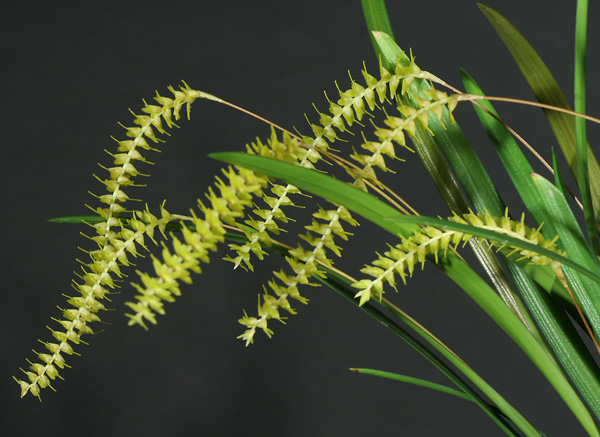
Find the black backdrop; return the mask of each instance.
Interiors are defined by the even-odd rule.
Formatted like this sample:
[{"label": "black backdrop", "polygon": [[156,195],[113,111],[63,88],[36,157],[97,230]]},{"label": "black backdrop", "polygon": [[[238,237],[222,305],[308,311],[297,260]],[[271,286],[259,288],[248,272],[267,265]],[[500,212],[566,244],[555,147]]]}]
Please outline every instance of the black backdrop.
[{"label": "black backdrop", "polygon": [[[257,294],[281,261],[273,256],[252,275],[232,269],[215,256],[213,261],[150,331],[127,326],[122,306],[133,290],[127,286],[111,302],[115,311],[104,313],[105,332],[88,338],[90,345],[77,348],[83,356],[71,358],[55,393],[44,389],[42,404],[31,396],[19,400],[19,389],[12,379],[41,346],[36,339],[50,340],[51,317],[58,317],[79,257],[84,259],[77,246],[88,247],[79,227],[47,223],[51,217],[87,213],[84,204],[95,202],[87,192],[102,190],[91,174],[109,160],[102,150],[115,148],[110,136],[123,137],[117,121],[130,124],[129,106],[135,110],[157,90],[165,94],[167,85],[182,81],[254,111],[286,127],[305,129],[304,112],[313,117],[312,102],[324,109],[323,89],[335,96],[334,80],[347,85],[347,69],[358,79],[363,60],[376,72],[359,1],[269,1],[247,2],[22,2],[0,6],[1,175],[3,224],[0,244],[3,285],[0,324],[4,357],[0,360],[1,430],[3,435],[286,435],[416,435],[502,435],[492,422],[472,404],[424,389],[353,374],[348,367],[373,367],[446,383],[432,367],[384,329],[325,288],[303,290],[310,302],[284,325],[276,325],[272,341],[261,334],[249,349],[234,337],[243,331],[236,321],[244,309],[254,314]],[[582,434],[569,411],[524,356],[467,296],[429,267],[412,278],[393,299],[451,346],[533,423],[551,435]],[[458,66],[467,69],[490,94],[532,98],[505,48],[472,1],[425,0],[417,3],[389,1],[389,10],[399,45],[412,49],[420,66],[452,83],[459,84]],[[154,209],[165,197],[170,211],[187,211],[219,170],[205,155],[212,151],[239,150],[256,136],[266,137],[270,128],[232,110],[207,102],[196,102],[189,122],[183,120],[155,161],[147,188],[140,192]],[[537,48],[571,99],[574,2],[490,1],[486,3],[505,14]],[[408,163],[398,163],[394,187],[425,215],[447,214],[414,155],[402,152]],[[547,159],[555,142],[538,110],[499,106],[509,123],[535,144]],[[493,175],[500,178],[502,195],[517,212],[520,207],[469,107],[457,110],[459,120]],[[371,260],[375,250],[385,251],[384,234],[364,224],[345,252],[348,258],[340,265],[351,271]],[[598,33],[594,26],[598,13],[591,11],[589,64],[590,113],[598,113]],[[591,144],[598,130],[591,128]]]}]

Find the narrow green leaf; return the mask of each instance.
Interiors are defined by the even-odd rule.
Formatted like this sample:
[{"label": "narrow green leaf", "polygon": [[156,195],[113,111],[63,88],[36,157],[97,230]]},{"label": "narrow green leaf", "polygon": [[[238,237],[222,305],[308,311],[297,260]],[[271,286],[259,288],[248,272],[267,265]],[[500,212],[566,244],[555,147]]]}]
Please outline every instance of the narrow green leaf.
[{"label": "narrow green leaf", "polygon": [[91,223],[97,223],[105,220],[101,217],[97,215],[93,216],[85,215],[80,215],[78,216],[69,216],[54,218],[47,220],[50,222],[58,223],[77,224],[86,222]]},{"label": "narrow green leaf", "polygon": [[556,187],[566,199],[567,195],[560,168],[556,154],[554,148],[552,148],[552,162],[554,174],[554,179]]},{"label": "narrow green leaf", "polygon": [[[592,254],[573,214],[563,194],[551,183],[537,174],[533,174],[532,178],[548,212],[546,213],[553,218],[544,225],[553,233],[560,236],[558,243],[568,254],[570,259],[582,267],[588,272],[594,272],[594,277],[600,272],[600,268],[597,258]],[[600,338],[600,296],[597,292],[597,281],[591,276],[578,269],[573,269],[572,264],[566,264],[563,268],[571,289],[576,297],[580,306],[590,321],[596,338]]]},{"label": "narrow green leaf", "polygon": [[[579,184],[581,195],[581,199],[584,209],[584,214],[588,238],[592,249],[596,256],[600,256],[600,244],[596,227],[593,202],[591,197],[589,169],[587,151],[586,120],[578,116],[575,120],[576,143]],[[587,33],[587,16],[588,4],[587,0],[577,0],[576,26],[575,39],[574,98],[575,111],[582,114],[586,113],[586,55]]]},{"label": "narrow green leaf", "polygon": [[385,32],[393,38],[393,31],[384,0],[361,0],[361,2],[363,13],[367,26],[368,32],[379,31]]},{"label": "narrow green leaf", "polygon": [[[538,194],[531,176],[533,168],[508,130],[497,118],[498,114],[490,101],[482,100],[478,102],[490,113],[489,114],[477,105],[473,106],[483,126],[518,193],[538,227],[552,218],[545,216],[546,208]],[[545,274],[539,266],[521,266],[546,290],[556,295],[565,305],[574,316],[576,311],[566,290],[555,277],[552,271],[547,279]],[[469,94],[478,95],[485,95],[473,78],[465,71],[461,69],[461,77],[466,90]],[[550,235],[547,227],[543,227],[542,232],[548,238],[553,238],[556,234]]]},{"label": "narrow green leaf", "polygon": [[[483,279],[478,276],[468,265],[452,252],[448,252],[445,258],[439,259],[436,265],[441,269],[455,282],[499,325],[528,356],[554,387],[587,431],[593,435],[600,435],[594,421],[565,376],[562,371],[520,321]],[[294,185],[305,191],[321,196],[333,202],[342,204],[349,209],[394,234],[406,235],[403,231],[410,231],[415,229],[414,221],[421,219],[437,221],[432,218],[406,216],[372,196],[327,175],[286,163],[263,157],[234,152],[209,154],[211,158],[248,168],[271,177]],[[556,259],[599,281],[600,277],[563,257],[556,258],[554,253],[518,240],[516,245]],[[507,237],[500,234],[491,238],[509,242]],[[450,227],[458,224],[445,224],[440,220],[442,226]]]},{"label": "narrow green leaf", "polygon": [[445,229],[450,229],[490,240],[509,244],[518,248],[535,252],[555,260],[588,277],[593,281],[600,283],[600,275],[567,258],[528,242],[499,233],[471,226],[425,216],[408,216],[381,201],[381,200],[350,185],[325,174],[273,159],[237,152],[220,152],[209,154],[210,158],[251,169],[260,173],[296,186],[306,191],[342,205],[362,216],[395,235],[410,236],[423,225],[429,225]]},{"label": "narrow green leaf", "polygon": [[[480,8],[492,25],[511,53],[531,89],[539,102],[561,108],[570,109],[570,106],[556,81],[541,58],[523,36],[502,15],[490,8],[480,4]],[[574,125],[574,117],[569,115],[549,110],[544,110],[546,116],[557,139],[574,177],[578,180],[576,136]],[[589,167],[591,196],[593,202],[596,222],[600,223],[600,166],[589,145],[587,145],[587,155]]]},{"label": "narrow green leaf", "polygon": [[372,221],[395,235],[412,235],[414,231],[420,229],[418,225],[406,223],[384,221],[384,217],[389,217],[399,213],[396,209],[377,198],[328,175],[273,159],[236,152],[221,152],[209,154],[210,158],[251,169],[265,175],[300,187],[304,190],[348,207],[358,214]]},{"label": "narrow green leaf", "polygon": [[[494,216],[500,216],[504,215],[505,205],[498,193],[489,175],[462,130],[457,123],[451,123],[449,118],[445,121],[440,122],[436,117],[430,117],[430,127],[434,133],[434,136],[455,172],[468,197],[473,204],[476,211],[482,213],[488,212]],[[446,114],[447,109],[443,109]]]},{"label": "narrow green leaf", "polygon": [[[527,422],[523,416],[471,368],[461,359],[421,325],[406,315],[382,301],[381,304],[389,310],[397,317],[405,323],[417,334],[431,345],[489,398],[495,405],[491,405],[487,402],[454,372],[448,365],[433,354],[410,334],[368,302],[360,308],[373,317],[409,344],[461,389],[466,394],[509,435],[518,435],[509,424],[505,421],[503,416],[507,417],[528,436],[539,436],[537,430]],[[359,306],[358,300],[354,298],[355,289],[351,288],[349,281],[333,272],[328,272],[327,278],[316,278],[336,291],[354,305]]]},{"label": "narrow green leaf", "polygon": [[471,396],[467,395],[463,392],[451,388],[446,386],[422,379],[399,374],[372,369],[360,368],[351,368],[350,370],[358,373],[376,376],[382,378],[410,384],[438,391],[443,393],[448,394],[467,400],[472,401]]},{"label": "narrow green leaf", "polygon": [[[384,219],[397,222],[412,223],[418,223],[422,225],[429,225],[443,230],[448,229],[472,235],[502,244],[506,244],[521,249],[532,251],[557,261],[564,265],[569,267],[589,278],[600,285],[600,275],[592,270],[585,267],[570,259],[531,243],[497,232],[472,226],[426,216],[410,216],[399,213]],[[525,264],[530,262],[528,260],[522,263]]]},{"label": "narrow green leaf", "polygon": [[[597,395],[600,391],[600,378],[598,367],[567,316],[550,296],[538,287],[528,275],[523,274],[521,268],[512,269],[509,265],[513,277],[533,315],[559,360],[597,417],[600,411],[599,401]],[[531,211],[537,223],[540,224],[544,221],[545,209],[542,199],[538,194],[531,176],[532,168],[522,152],[506,128],[497,120],[474,104],[475,110],[488,134],[524,203]],[[555,282],[560,293],[559,297],[562,306],[568,309],[574,320],[581,322],[569,295],[556,278]],[[485,95],[473,79],[465,71],[461,72],[466,91],[471,94]],[[554,169],[558,187],[562,185],[559,169],[553,152]],[[480,101],[482,105],[494,115],[498,115],[489,101]],[[535,269],[535,265],[529,265],[528,269]],[[555,278],[554,273],[550,274]]]},{"label": "narrow green leaf", "polygon": [[[519,195],[537,223],[542,209],[542,204],[533,185],[530,175],[533,169],[525,156],[508,130],[495,118],[476,105],[472,105],[493,144],[497,153],[508,173]],[[465,71],[461,69],[461,77],[467,93],[477,95],[485,95],[473,78]],[[490,102],[485,100],[477,102],[492,114],[498,117],[498,114]]]},{"label": "narrow green leaf", "polygon": [[[565,312],[550,295],[543,290],[533,281],[531,277],[518,268],[511,271],[513,278],[532,313],[533,317],[544,334],[556,356],[595,415],[598,419],[600,412],[600,400],[597,395],[600,391],[600,370],[591,354]],[[573,313],[574,320],[579,320],[579,314]]]},{"label": "narrow green leaf", "polygon": [[[51,222],[69,224],[92,224],[104,222],[104,218],[98,215],[91,216],[85,215],[87,216],[72,216],[55,218],[48,220]],[[225,232],[225,238],[227,239],[236,241],[242,243],[247,243],[248,241],[245,235],[240,235],[239,233],[231,232]],[[178,222],[171,222],[166,224],[165,230],[169,232],[181,232],[182,230],[183,224]],[[271,248],[276,251],[283,254],[287,254],[287,249],[282,249],[280,245],[273,244]],[[256,232],[255,229],[241,225],[239,227],[248,232]],[[193,231],[197,228],[191,223],[186,221],[185,226]],[[120,220],[125,226],[127,222],[127,217],[119,217]]]},{"label": "narrow green leaf", "polygon": [[379,46],[376,44],[373,32],[383,32],[389,35],[393,38],[393,32],[385,4],[385,1],[381,0],[361,0],[362,9],[372,43],[378,59],[382,54],[379,50]]},{"label": "narrow green leaf", "polygon": [[[416,135],[412,140],[416,150],[428,173],[450,211],[462,214],[469,212],[469,203],[457,181],[459,181],[477,212],[489,212],[493,215],[500,216],[504,213],[504,206],[491,179],[458,124],[450,119],[448,109],[444,108],[441,122],[437,117],[431,116],[427,131],[418,125]],[[470,243],[472,249],[505,303],[521,320],[531,333],[541,340],[541,336],[520,299],[507,279],[494,253],[476,244]],[[395,66],[399,59],[401,63],[409,62],[402,51],[388,34],[379,33],[376,38],[378,46],[384,55],[385,65]],[[432,88],[427,81],[417,81],[412,87],[412,91],[425,98],[423,91]],[[412,104],[404,96],[404,104]]]}]

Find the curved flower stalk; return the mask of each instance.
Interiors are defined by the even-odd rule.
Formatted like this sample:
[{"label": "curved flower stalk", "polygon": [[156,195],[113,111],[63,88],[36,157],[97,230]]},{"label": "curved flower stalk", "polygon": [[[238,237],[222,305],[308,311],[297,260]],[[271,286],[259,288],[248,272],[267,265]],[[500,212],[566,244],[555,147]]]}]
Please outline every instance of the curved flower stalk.
[{"label": "curved flower stalk", "polygon": [[[269,281],[268,286],[275,296],[270,295],[266,289],[258,304],[258,317],[250,317],[245,313],[239,322],[248,328],[240,337],[248,345],[252,343],[258,327],[270,337],[274,332],[266,326],[269,319],[283,320],[279,310],[283,309],[291,314],[295,314],[288,301],[289,296],[303,303],[308,301],[299,294],[298,284],[319,286],[308,279],[313,275],[319,275],[317,261],[332,268],[332,260],[328,258],[325,250],[328,249],[341,257],[340,247],[334,242],[333,236],[337,235],[346,241],[350,234],[344,230],[340,218],[354,227],[358,224],[345,207],[336,205],[336,209],[330,210],[319,209],[314,215],[312,224],[306,227],[309,233],[299,236],[311,246],[307,250],[299,243],[286,259],[294,274],[289,274],[282,270],[275,273],[276,280]],[[366,88],[353,80],[350,90],[338,92],[340,97],[336,104],[330,101],[329,114],[319,113],[321,126],[310,124],[316,138],[303,140],[310,144],[324,144],[324,136],[330,143],[338,139],[336,131],[345,132],[356,122],[361,120],[366,113],[365,104],[372,110],[379,104],[394,98],[401,83],[402,91],[407,92],[415,78],[423,75],[412,59],[408,67],[397,66],[395,74],[390,73],[380,65],[382,79],[378,80],[363,70]],[[361,165],[357,168],[346,168],[354,180],[352,185],[367,191],[363,178],[368,177],[375,179],[375,167],[388,171],[383,155],[396,160],[394,142],[412,151],[406,144],[403,131],[407,129],[412,136],[416,128],[414,123],[419,120],[427,129],[429,111],[440,120],[444,104],[448,105],[450,114],[457,104],[456,97],[432,89],[428,94],[429,100],[410,95],[410,99],[420,105],[418,109],[400,106],[399,110],[405,118],[388,116],[384,121],[391,129],[376,128],[379,142],[365,141],[361,147],[371,153],[367,155],[355,152],[350,156]],[[278,199],[270,199],[275,206],[291,203],[286,195]],[[273,217],[273,211],[258,211],[262,218]],[[284,186],[275,186],[279,191],[288,193]],[[253,226],[260,234],[262,229]],[[251,234],[249,238],[259,239]],[[260,223],[266,228],[265,222]]]},{"label": "curved flower stalk", "polygon": [[63,319],[53,319],[62,326],[63,330],[50,329],[57,342],[42,342],[51,354],[34,352],[40,360],[39,364],[29,361],[31,371],[22,370],[27,376],[27,381],[14,378],[21,387],[21,397],[30,392],[39,398],[41,388],[51,387],[50,381],[59,376],[57,368],[65,368],[64,354],[70,355],[75,353],[71,344],[80,344],[82,335],[94,333],[89,323],[101,321],[97,313],[105,308],[101,300],[106,298],[108,290],[116,287],[113,277],[122,278],[121,266],[129,266],[128,254],[135,257],[138,253],[136,245],[144,247],[144,234],[152,238],[156,227],[163,231],[171,215],[161,206],[161,219],[157,218],[148,211],[137,211],[132,218],[123,223],[118,216],[125,211],[124,203],[129,199],[122,188],[134,185],[132,178],[140,174],[134,165],[136,161],[144,162],[140,149],[151,150],[148,139],[156,143],[160,142],[153,130],[166,134],[163,122],[169,127],[176,126],[173,120],[179,119],[181,109],[185,104],[189,118],[191,105],[196,98],[203,97],[203,93],[192,89],[186,83],[178,90],[169,86],[173,98],[157,95],[154,99],[159,105],[144,104],[143,115],[135,115],[134,123],[136,127],[125,127],[128,140],[118,141],[117,154],[106,152],[114,158],[112,167],[103,167],[110,175],[105,179],[95,176],[107,188],[108,194],[95,195],[105,206],[91,209],[105,220],[94,225],[97,236],[89,237],[98,244],[98,249],[88,251],[91,261],[84,264],[82,273],[76,273],[80,281],[73,281],[73,287],[78,294],[67,301],[73,308],[62,309]]},{"label": "curved flower stalk", "polygon": [[[338,92],[340,97],[337,102],[330,102],[329,114],[319,113],[319,124],[310,124],[314,137],[305,136],[301,137],[301,145],[297,142],[300,138],[292,138],[284,133],[282,144],[278,141],[274,131],[266,145],[259,141],[247,147],[248,152],[279,159],[277,149],[285,150],[286,159],[297,159],[297,164],[303,167],[313,169],[315,163],[322,159],[319,150],[325,151],[329,149],[329,144],[339,139],[335,130],[345,132],[357,121],[361,120],[366,113],[365,104],[372,111],[380,103],[393,99],[401,83],[411,83],[422,71],[413,63],[406,67],[398,65],[394,75],[380,65],[381,78],[377,79],[364,69],[363,74],[365,85],[361,85],[353,80],[350,90]],[[248,269],[253,269],[248,253],[255,253],[261,260],[264,253],[258,247],[258,243],[261,239],[267,243],[270,239],[265,232],[279,229],[275,222],[281,219],[284,224],[288,220],[281,210],[281,206],[293,204],[287,195],[299,192],[295,186],[274,184],[273,193],[277,196],[265,199],[271,208],[255,211],[262,221],[251,221],[250,226],[256,231],[248,234],[249,244],[231,246],[237,253],[237,257],[227,257],[238,267],[243,262]],[[354,179],[363,178],[362,174]],[[304,149],[297,147],[304,144]]]},{"label": "curved flower stalk", "polygon": [[[307,227],[308,233],[300,236],[313,248],[308,250],[299,243],[286,259],[294,274],[289,274],[282,270],[274,273],[275,278],[267,283],[275,296],[270,295],[266,288],[261,300],[259,295],[257,317],[250,317],[244,310],[244,315],[238,322],[248,328],[239,337],[248,345],[252,343],[256,332],[259,327],[270,338],[274,332],[268,327],[268,320],[275,319],[284,322],[279,309],[284,310],[291,314],[296,314],[289,302],[288,297],[305,304],[309,301],[299,294],[298,284],[318,286],[308,279],[314,274],[318,274],[317,261],[330,266],[332,261],[326,257],[325,248],[332,250],[336,255],[340,256],[340,249],[333,240],[334,233],[347,241],[349,235],[340,223],[340,217],[353,226],[358,225],[345,207],[336,205],[337,209],[328,211],[321,209],[313,215],[313,223]],[[335,129],[344,132],[357,120],[361,120],[366,113],[365,104],[372,110],[377,106],[376,97],[382,103],[387,100],[387,95],[394,96],[401,79],[381,67],[382,77],[381,82],[367,73],[366,69],[362,72],[366,82],[365,87],[352,80],[351,89],[344,92],[339,91],[339,100],[335,103],[330,101],[329,111],[331,115],[320,113],[320,125],[310,124],[314,137],[303,137],[302,141],[310,147],[306,156],[298,161],[298,165],[312,169],[316,159],[308,159],[318,149],[327,150],[330,143],[338,139]],[[275,219],[285,223],[289,220],[281,210],[281,206],[293,204],[288,195],[299,191],[294,187],[275,184],[272,192],[278,197],[265,199],[272,210],[254,210],[263,220],[259,222],[253,220],[246,222],[257,232],[247,233],[250,242],[242,246],[230,245],[239,255],[235,258],[227,258],[238,266],[242,260],[252,270],[249,255],[252,250],[261,260],[264,252],[257,247],[259,240],[268,244],[269,238],[266,229],[278,234],[279,228],[275,223]],[[261,143],[252,145],[249,153],[257,153],[263,156],[270,156],[268,150],[277,145],[276,138],[271,137],[266,149]],[[358,175],[357,180],[363,179],[365,173]],[[322,224],[319,219],[328,222]],[[317,238],[310,231],[317,233]]]},{"label": "curved flower stalk", "polygon": [[[376,279],[364,279],[354,283],[353,287],[359,289],[355,297],[360,299],[361,306],[373,297],[381,297],[384,292],[383,286],[386,282],[396,290],[396,275],[400,276],[405,285],[407,276],[412,276],[416,264],[421,264],[422,269],[427,256],[433,256],[436,263],[440,254],[444,257],[448,249],[455,251],[459,244],[468,242],[474,235],[451,230],[443,230],[430,226],[424,226],[421,231],[408,238],[403,238],[401,242],[379,257],[360,271]],[[524,223],[524,214],[519,222],[508,218],[508,209],[503,217],[492,217],[489,213],[483,214],[468,213],[462,216],[455,215],[448,220],[458,223],[471,225],[480,228],[495,231],[536,245],[564,256],[566,255],[557,248],[555,243],[558,237],[551,240],[546,239],[541,233],[539,229],[527,227]],[[511,254],[518,252],[522,258],[529,258],[531,262],[540,265],[549,265],[555,271],[560,270],[560,263],[549,258],[530,251],[515,247]],[[494,242],[489,242],[490,246],[496,246],[499,250],[505,247]]]}]

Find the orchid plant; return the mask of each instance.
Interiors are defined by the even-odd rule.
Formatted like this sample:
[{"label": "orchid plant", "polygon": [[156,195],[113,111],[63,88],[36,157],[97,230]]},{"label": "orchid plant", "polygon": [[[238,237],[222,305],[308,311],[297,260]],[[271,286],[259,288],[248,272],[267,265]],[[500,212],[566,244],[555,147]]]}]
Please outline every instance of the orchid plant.
[{"label": "orchid plant", "polygon": [[[600,310],[599,284],[600,166],[587,142],[586,121],[600,122],[585,114],[585,68],[587,1],[577,1],[575,71],[575,107],[573,112],[546,65],[518,31],[499,13],[480,4],[481,10],[507,46],[539,102],[486,96],[468,72],[461,71],[464,91],[418,67],[413,56],[397,46],[383,0],[361,0],[379,66],[377,73],[363,69],[313,116],[304,130],[292,131],[183,82],[145,103],[125,132],[96,179],[101,183],[91,215],[57,218],[55,222],[87,224],[89,231],[88,258],[73,284],[74,289],[49,339],[21,377],[15,377],[23,395],[41,396],[42,390],[52,386],[83,339],[94,333],[109,295],[119,287],[134,259],[144,252],[152,254],[152,271],[138,271],[130,286],[135,292],[127,306],[129,324],[149,329],[175,300],[207,264],[218,247],[229,245],[228,263],[250,271],[271,253],[281,254],[288,268],[275,271],[259,297],[257,310],[242,312],[240,339],[249,347],[261,334],[271,337],[276,331],[275,322],[297,313],[297,303],[307,304],[305,285],[333,289],[410,345],[446,376],[453,387],[374,369],[352,369],[357,372],[419,385],[472,401],[508,435],[544,435],[442,341],[394,303],[387,291],[407,283],[417,268],[439,268],[480,306],[499,327],[521,348],[564,401],[589,435],[600,436],[600,370],[593,357],[599,352]],[[225,164],[222,174],[189,211],[170,212],[164,204],[155,206],[133,202],[129,194],[147,170],[144,165],[185,113],[188,119],[198,101],[229,105],[271,125],[271,137],[248,144],[244,152],[215,152],[209,157]],[[563,182],[557,160],[530,163],[521,149],[531,147],[497,114],[491,102],[497,100],[542,107],[579,187],[576,194]],[[463,102],[471,102],[527,210],[509,212],[478,156],[454,118],[453,110]],[[446,219],[422,216],[381,180],[381,175],[416,157],[404,152],[416,152],[450,211]],[[367,220],[390,233],[381,250],[360,272],[344,272],[334,265],[358,223]],[[302,231],[292,226],[296,208],[308,194],[324,199]],[[480,275],[460,253],[471,250],[485,273]],[[555,176],[545,180],[536,170],[545,164]],[[576,221],[581,216],[585,225],[583,230]]]}]

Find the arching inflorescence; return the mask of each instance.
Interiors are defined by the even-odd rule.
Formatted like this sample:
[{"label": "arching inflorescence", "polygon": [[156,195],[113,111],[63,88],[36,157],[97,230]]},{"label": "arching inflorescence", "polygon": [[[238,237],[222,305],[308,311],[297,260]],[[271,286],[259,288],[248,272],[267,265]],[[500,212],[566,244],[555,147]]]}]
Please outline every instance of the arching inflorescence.
[{"label": "arching inflorescence", "polygon": [[[354,283],[353,287],[359,289],[355,297],[360,299],[360,305],[364,304],[372,298],[381,298],[384,292],[383,286],[387,283],[396,289],[396,275],[400,276],[402,282],[406,285],[406,278],[412,276],[416,264],[423,266],[427,258],[432,257],[437,264],[438,256],[445,256],[448,250],[455,251],[458,245],[463,244],[472,239],[473,235],[448,229],[443,230],[430,226],[425,226],[413,235],[402,239],[399,244],[392,246],[369,265],[365,266],[361,272],[375,279],[364,279]],[[527,227],[524,223],[524,216],[518,221],[511,220],[508,216],[508,209],[503,217],[493,217],[489,213],[483,214],[468,213],[463,216],[455,215],[448,220],[458,223],[471,225],[480,228],[493,231],[534,244],[542,248],[550,250],[560,255],[565,255],[555,246],[556,238],[549,240],[542,235],[539,229]],[[558,262],[534,252],[508,246],[511,250],[509,254],[517,254],[522,258],[527,258],[533,263],[540,265],[549,265],[556,270],[561,266]],[[491,247],[497,244],[492,241]],[[502,245],[497,249],[506,247]]]},{"label": "arching inflorescence", "polygon": [[[112,166],[103,168],[109,173],[106,178],[95,176],[107,190],[107,194],[95,195],[103,206],[91,209],[103,219],[93,225],[95,235],[90,237],[96,244],[73,286],[77,294],[67,299],[72,308],[62,309],[61,330],[51,330],[56,342],[42,342],[50,353],[36,353],[40,363],[30,362],[30,371],[24,371],[28,380],[17,379],[23,397],[27,392],[39,397],[41,388],[51,387],[50,382],[59,376],[57,368],[65,368],[64,354],[75,354],[72,344],[79,345],[83,334],[94,333],[89,324],[101,320],[97,313],[105,308],[102,302],[125,274],[121,270],[131,264],[129,257],[136,257],[140,247],[146,249],[145,238],[153,240],[157,228],[170,243],[163,242],[161,256],[152,256],[153,272],[137,272],[140,279],[132,284],[137,293],[132,302],[127,303],[129,323],[147,327],[147,322],[156,323],[156,314],[165,314],[164,303],[172,301],[180,294],[180,282],[192,283],[191,273],[201,273],[201,266],[225,239],[227,226],[244,234],[247,242],[228,245],[232,253],[224,259],[253,271],[252,256],[262,260],[271,244],[291,219],[284,208],[294,205],[293,197],[300,193],[296,186],[279,184],[249,170],[236,167],[227,167],[189,215],[170,214],[162,204],[159,215],[153,215],[148,208],[136,210],[125,192],[141,174],[137,169],[145,160],[143,153],[162,141],[155,133],[167,134],[166,129],[174,127],[185,105],[189,119],[191,105],[198,97],[223,102],[214,96],[192,89],[185,83],[178,89],[168,87],[173,97],[155,96],[153,105],[145,103],[141,115],[134,114],[134,127],[126,127],[126,140],[118,141],[117,153],[109,153],[113,160]],[[311,169],[323,159],[336,160],[330,145],[341,143],[339,134],[351,131],[375,110],[388,103],[399,111],[394,115],[384,114],[383,127],[374,127],[375,140],[371,140],[361,131],[362,143],[359,150],[348,153],[354,164],[342,163],[354,186],[367,192],[369,184],[378,184],[375,170],[389,171],[387,160],[398,159],[395,145],[408,149],[405,136],[414,137],[418,126],[428,130],[429,117],[441,118],[443,108],[454,109],[457,97],[435,90],[416,92],[414,85],[425,77],[412,59],[404,65],[399,64],[392,74],[380,65],[380,77],[376,78],[363,70],[363,85],[353,80],[349,89],[340,92],[336,102],[329,100],[328,113],[318,112],[319,123],[309,123],[313,135],[278,134],[274,128],[265,143],[259,139],[245,147],[248,153],[273,158]],[[299,291],[299,285],[317,285],[311,277],[324,274],[320,266],[333,267],[332,255],[341,256],[341,247],[336,239],[347,240],[352,235],[346,228],[359,224],[344,206],[319,207],[297,243],[286,255],[289,271],[277,270],[259,300],[257,317],[251,317],[245,313],[239,322],[247,328],[240,338],[250,345],[258,329],[271,336],[273,332],[268,325],[269,319],[283,321],[282,310],[294,315],[290,298],[305,304],[307,300]],[[395,285],[394,274],[411,275],[415,263],[471,237],[425,227],[421,232],[392,248],[363,271],[376,279],[359,281],[356,285],[362,305],[374,295],[381,296],[383,281]],[[525,236],[529,242],[540,236],[509,220],[474,216],[459,218],[473,224],[479,220],[492,227]],[[166,233],[167,224],[180,223],[181,234]]]},{"label": "arching inflorescence", "polygon": [[[239,322],[248,328],[240,337],[248,344],[252,342],[257,329],[261,329],[270,337],[273,331],[266,326],[269,319],[283,320],[279,309],[295,314],[288,301],[289,296],[303,303],[308,301],[298,293],[298,285],[319,285],[309,280],[311,276],[320,274],[319,263],[331,268],[332,262],[325,250],[329,250],[337,256],[341,256],[341,248],[334,241],[334,235],[347,241],[349,235],[342,222],[354,226],[358,224],[345,207],[335,204],[332,209],[320,209],[314,214],[312,223],[306,227],[308,233],[299,236],[305,244],[299,243],[286,259],[293,272],[277,271],[268,285],[274,296],[268,293],[267,288],[258,305],[258,317],[250,317],[245,313]],[[381,104],[397,101],[397,94],[399,89],[408,94],[414,79],[421,75],[421,71],[412,60],[407,66],[398,65],[393,75],[380,65],[381,78],[377,79],[363,69],[364,86],[352,80],[351,88],[345,91],[339,91],[339,99],[335,102],[329,101],[329,114],[318,112],[320,124],[310,124],[314,137],[302,136],[302,143],[309,147],[307,155],[297,163],[310,169],[321,158],[316,149],[326,152],[330,144],[339,139],[338,133],[349,132],[351,127],[361,121],[367,113],[366,107],[372,111]],[[436,117],[441,117],[442,105],[450,103],[452,110],[457,102],[440,92],[431,92],[429,98],[421,98],[411,93],[410,100],[423,106],[413,111],[399,104],[401,114],[406,113],[406,118],[387,116],[384,122],[389,128],[376,128],[377,141],[364,141],[361,147],[369,154],[354,152],[350,156],[359,165],[345,168],[353,179],[352,185],[366,191],[365,177],[376,181],[375,169],[388,170],[384,157],[396,159],[394,143],[408,149],[403,132],[407,130],[413,136],[417,121],[426,127],[430,109]],[[292,204],[288,196],[297,192],[296,187],[275,184],[273,190],[275,197],[267,199],[271,209],[254,211],[262,218],[260,222],[247,222],[256,232],[246,233],[251,244],[261,240],[268,243],[269,239],[264,237],[264,233],[271,228],[278,231],[275,220],[288,221],[281,211],[282,206]],[[249,252],[264,255],[247,245],[233,246],[239,256],[228,258],[238,265],[242,259],[250,269]],[[249,153],[257,153],[264,145],[254,144],[249,149]],[[276,141],[271,137],[269,148]],[[431,98],[438,97],[439,102]]]},{"label": "arching inflorescence", "polygon": [[196,98],[203,96],[185,84],[180,89],[168,88],[174,96],[165,97],[158,94],[154,99],[157,104],[145,104],[142,115],[135,115],[134,127],[125,127],[127,139],[118,142],[117,153],[109,153],[113,159],[113,167],[100,166],[108,172],[107,178],[96,177],[105,187],[109,194],[95,195],[104,206],[91,209],[104,219],[93,225],[95,235],[90,237],[98,247],[88,252],[91,261],[83,262],[82,272],[76,274],[79,279],[72,283],[77,295],[67,298],[72,308],[62,309],[62,319],[53,319],[64,328],[59,330],[50,329],[56,342],[42,342],[50,353],[37,353],[40,363],[29,362],[31,371],[24,371],[28,380],[14,379],[20,384],[22,397],[28,392],[39,397],[41,388],[51,387],[50,381],[59,376],[57,368],[66,367],[64,356],[76,353],[70,344],[80,344],[82,335],[94,333],[89,324],[101,320],[97,313],[106,308],[102,302],[111,289],[116,287],[114,278],[122,278],[121,268],[130,264],[128,256],[138,256],[138,247],[144,247],[144,236],[153,237],[156,227],[163,231],[171,216],[161,207],[161,218],[156,217],[147,210],[135,211],[130,219],[120,220],[120,214],[126,211],[124,204],[130,198],[124,193],[125,188],[134,185],[133,178],[140,174],[136,166],[144,161],[142,150],[153,150],[148,141],[155,143],[161,141],[154,132],[166,133],[164,126],[171,127],[175,126],[174,120],[180,119],[180,110],[185,104],[189,118],[190,106]]}]

